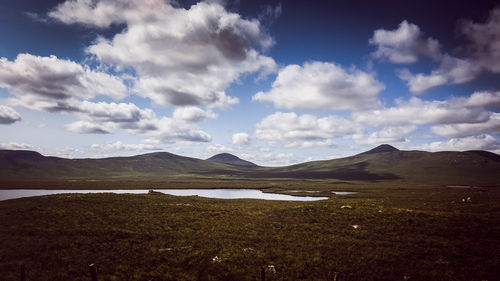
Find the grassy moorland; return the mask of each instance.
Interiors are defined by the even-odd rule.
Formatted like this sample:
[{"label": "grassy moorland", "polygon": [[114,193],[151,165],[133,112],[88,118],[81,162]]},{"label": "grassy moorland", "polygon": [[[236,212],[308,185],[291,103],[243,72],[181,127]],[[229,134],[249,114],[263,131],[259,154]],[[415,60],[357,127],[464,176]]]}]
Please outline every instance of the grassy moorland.
[{"label": "grassy moorland", "polygon": [[[0,201],[0,271],[2,280],[19,280],[19,264],[26,264],[28,280],[90,280],[88,264],[96,263],[99,280],[259,280],[261,266],[274,265],[277,273],[267,272],[268,280],[333,280],[333,272],[341,272],[341,280],[403,280],[406,275],[412,280],[500,280],[500,189],[492,187],[484,188],[457,188],[414,186],[392,184],[350,185],[306,182],[302,185],[288,182],[286,186],[274,183],[273,188],[332,191],[341,190],[359,191],[358,195],[334,196],[328,200],[312,202],[295,202],[252,200],[221,200],[192,197],[178,197],[159,194],[133,195],[100,194],[60,195]],[[466,197],[471,197],[471,202],[461,202]],[[353,208],[340,208],[346,204]]]}]

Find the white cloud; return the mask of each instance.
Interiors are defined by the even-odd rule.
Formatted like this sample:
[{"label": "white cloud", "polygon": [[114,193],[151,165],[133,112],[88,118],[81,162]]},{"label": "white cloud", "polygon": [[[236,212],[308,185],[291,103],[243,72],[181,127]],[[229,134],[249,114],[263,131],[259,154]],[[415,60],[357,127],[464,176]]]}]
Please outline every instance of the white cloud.
[{"label": "white cloud", "polygon": [[[402,80],[406,81],[411,92],[416,93],[421,93],[426,91],[431,88],[447,84],[457,84],[469,82],[477,77],[484,71],[490,71],[496,73],[500,73],[500,8],[497,8],[492,11],[488,20],[486,23],[474,23],[470,21],[463,22],[461,26],[461,31],[470,42],[468,46],[460,48],[469,51],[464,58],[453,57],[447,54],[435,57],[441,62],[439,68],[434,70],[429,74],[413,74],[406,70],[400,71],[398,75]],[[389,49],[385,55],[398,55],[398,52],[393,52]],[[416,61],[416,56],[413,56],[411,60]],[[381,50],[379,49],[375,54]]]},{"label": "white cloud", "polygon": [[[80,120],[66,126],[68,130],[79,133],[110,133],[117,129],[126,129],[132,132],[141,132],[155,130],[157,129],[156,123],[158,122],[156,115],[151,109],[139,109],[136,105],[131,103],[98,102],[80,101],[71,99],[66,101],[61,110],[65,109],[70,112],[76,115]],[[32,109],[41,110],[46,110],[46,105],[50,108],[54,108],[51,103],[43,104],[36,103],[34,104],[22,104]],[[13,100],[18,104],[25,102],[22,100]]]},{"label": "white cloud", "polygon": [[35,56],[28,54],[19,54],[14,61],[10,61],[6,58],[0,58],[0,87],[8,88],[13,95],[26,97],[31,95],[31,99],[45,101],[63,101],[70,98],[90,99],[100,95],[105,95],[116,99],[120,99],[126,97],[128,93],[126,87],[120,79],[105,73],[94,71],[87,67],[69,60],[59,59],[55,56],[45,57]]},{"label": "white cloud", "polygon": [[235,145],[246,145],[250,144],[250,138],[249,134],[245,133],[236,133],[232,135],[232,144]]},{"label": "white cloud", "polygon": [[365,108],[373,108],[379,106],[378,94],[385,88],[385,85],[375,79],[374,75],[356,69],[346,70],[339,65],[322,62],[307,62],[303,66],[295,65],[288,65],[280,70],[276,79],[273,83],[271,91],[265,92],[259,92],[253,96],[252,100],[273,102],[276,107],[292,109],[295,108],[305,108],[343,110]]},{"label": "white cloud", "polygon": [[91,149],[92,151],[108,153],[114,152],[127,151],[135,151],[158,150],[162,150],[162,148],[153,144],[144,143],[136,144],[125,144],[121,141],[117,141],[113,143],[108,143],[103,145],[99,144],[93,144],[91,145]]},{"label": "white cloud", "polygon": [[73,132],[81,134],[110,134],[114,128],[108,128],[106,125],[93,122],[85,121],[76,121],[76,122],[69,124],[65,126],[67,130]]},{"label": "white cloud", "polygon": [[36,150],[36,147],[32,145],[24,143],[13,142],[10,142],[6,143],[0,143],[0,148],[4,149],[13,150]]},{"label": "white cloud", "polygon": [[184,120],[190,122],[198,122],[204,119],[210,118],[213,119],[217,118],[218,115],[210,111],[206,111],[198,107],[192,106],[188,106],[184,107],[180,107],[176,108],[172,116],[176,119]]},{"label": "white cloud", "polygon": [[440,141],[422,145],[413,148],[418,149],[433,151],[455,151],[478,150],[486,150],[494,152],[500,155],[500,143],[497,139],[490,135],[486,134],[482,134],[482,135],[466,137],[464,138],[454,138],[447,141]]},{"label": "white cloud", "polygon": [[447,55],[444,55],[440,65],[440,68],[432,71],[429,75],[421,74],[412,74],[409,70],[405,69],[398,72],[398,77],[406,82],[409,89],[412,93],[421,93],[435,87],[447,84],[459,84],[471,81],[480,73],[480,68],[472,62],[465,59],[461,59]]},{"label": "white cloud", "polygon": [[484,122],[476,123],[470,123],[452,124],[435,126],[431,127],[431,131],[436,134],[440,136],[447,137],[455,137],[453,138],[472,136],[486,133],[490,133],[500,135],[500,113],[491,113],[490,118]]},{"label": "white cloud", "polygon": [[154,112],[150,109],[141,109],[134,104],[130,103],[115,103],[80,101],[70,100],[69,107],[73,109],[71,112],[77,116],[80,120],[65,126],[70,131],[83,134],[103,134],[112,133],[119,129],[125,130],[130,133],[144,137],[154,139],[161,143],[171,143],[177,141],[200,142],[210,142],[211,136],[202,130],[191,120],[179,119],[175,116],[171,118],[164,117],[158,118]]},{"label": "white cloud", "polygon": [[395,143],[408,142],[407,137],[418,128],[414,125],[408,125],[406,126],[402,126],[384,127],[382,130],[376,131],[367,136],[368,135],[362,134],[354,135],[353,138],[356,143],[361,144],[368,144],[373,145]]},{"label": "white cloud", "polygon": [[125,24],[126,28],[109,40],[100,36],[94,44],[87,48],[87,52],[93,55],[102,62],[113,65],[120,69],[132,67],[137,74],[134,91],[160,105],[202,105],[212,107],[222,107],[237,103],[239,99],[225,95],[225,89],[243,74],[258,72],[263,76],[276,71],[277,66],[273,59],[260,54],[260,50],[268,49],[273,43],[272,38],[263,31],[257,19],[248,20],[235,13],[229,12],[215,1],[201,2],[191,6],[189,10],[174,7],[165,1],[157,0],[144,1],[102,0],[98,1],[79,0],[63,2],[48,15],[65,23],[79,23],[103,28],[115,23]]},{"label": "white cloud", "polygon": [[1,105],[0,106],[0,124],[11,124],[21,120],[21,115],[16,111],[12,108],[7,106]]},{"label": "white cloud", "polygon": [[186,122],[172,118],[163,117],[163,118],[153,121],[154,129],[150,130],[142,130],[138,133],[146,137],[155,139],[163,143],[170,143],[178,141],[197,142],[210,142],[212,139],[210,135],[202,130],[192,123]]},{"label": "white cloud", "polygon": [[223,153],[230,153],[234,151],[232,148],[224,146],[225,145],[219,144],[214,144],[216,145],[211,145],[207,146],[205,150],[205,154],[209,155],[213,155]]},{"label": "white cloud", "polygon": [[42,16],[37,13],[33,12],[25,12],[24,15],[25,15],[29,18],[35,22],[43,23],[47,23],[48,21],[48,19]]},{"label": "white cloud", "polygon": [[486,23],[474,23],[470,21],[465,22],[462,26],[462,32],[467,36],[471,43],[470,47],[472,52],[471,59],[480,66],[494,73],[500,73],[500,8],[497,8],[491,11],[489,19]]},{"label": "white cloud", "polygon": [[467,106],[469,99],[451,99],[443,101],[427,101],[414,97],[407,101],[396,101],[396,106],[379,110],[352,112],[353,121],[373,126],[389,126],[409,124],[419,125],[426,124],[443,124],[466,123],[475,123],[484,122],[489,119],[490,113],[480,107]]},{"label": "white cloud", "polygon": [[439,42],[432,38],[423,39],[423,34],[418,26],[404,20],[396,30],[391,30],[379,29],[374,31],[374,35],[369,41],[369,43],[377,46],[377,50],[371,54],[373,57],[379,59],[387,60],[393,63],[413,63],[417,61],[419,55],[422,55],[430,57],[436,60],[440,58],[441,55]]},{"label": "white cloud", "polygon": [[312,148],[325,147],[330,148],[335,146],[334,142],[330,139],[327,139],[323,140],[310,140],[290,141],[285,143],[285,147],[288,148]]},{"label": "white cloud", "polygon": [[293,153],[286,153],[280,152],[282,153],[269,153],[257,154],[245,153],[241,154],[241,158],[250,161],[254,163],[258,163],[259,165],[272,166],[280,166],[289,165],[295,162],[297,162]]},{"label": "white cloud", "polygon": [[278,112],[266,117],[256,125],[254,136],[259,139],[273,142],[278,141],[284,142],[285,146],[294,147],[330,146],[334,144],[331,141],[332,138],[355,134],[360,130],[359,126],[351,121],[335,116],[330,116],[319,118],[313,115],[305,114],[300,116],[295,113],[286,113]]},{"label": "white cloud", "polygon": [[486,91],[479,91],[481,92],[476,92],[471,95],[466,102],[466,106],[485,107],[491,107],[500,108],[500,91],[495,92],[493,93]]},{"label": "white cloud", "polygon": [[[126,17],[132,16],[131,10],[133,7],[140,8],[137,1],[104,1],[82,0],[73,0],[61,3],[48,13],[49,17],[54,18],[62,22],[69,24],[79,23],[102,28],[110,26],[113,23],[124,23]],[[144,1],[144,2],[153,4],[155,2],[160,6],[163,1],[159,0],[157,1]]]}]

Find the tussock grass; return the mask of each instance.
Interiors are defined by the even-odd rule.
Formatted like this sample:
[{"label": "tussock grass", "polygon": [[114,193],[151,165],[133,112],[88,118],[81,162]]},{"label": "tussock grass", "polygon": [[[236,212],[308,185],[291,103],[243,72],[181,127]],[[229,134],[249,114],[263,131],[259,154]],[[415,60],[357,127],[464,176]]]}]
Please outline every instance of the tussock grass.
[{"label": "tussock grass", "polygon": [[[334,272],[341,272],[343,280],[403,280],[403,276],[410,276],[411,280],[498,280],[500,259],[500,192],[498,188],[384,187],[325,184],[314,186],[281,186],[278,182],[273,188],[332,191],[342,189],[361,192],[355,195],[333,196],[330,200],[311,202],[294,202],[251,200],[221,200],[192,197],[178,197],[160,194],[135,195],[99,194],[71,194],[19,199],[0,202],[0,271],[2,280],[18,280],[20,263],[26,264],[28,280],[90,280],[88,264],[96,263],[99,280],[223,280],[259,280],[261,266],[275,265],[276,273],[267,273],[268,280],[332,280]],[[471,196],[471,202],[463,203],[460,199]],[[353,209],[340,209],[344,205],[350,205]]]}]

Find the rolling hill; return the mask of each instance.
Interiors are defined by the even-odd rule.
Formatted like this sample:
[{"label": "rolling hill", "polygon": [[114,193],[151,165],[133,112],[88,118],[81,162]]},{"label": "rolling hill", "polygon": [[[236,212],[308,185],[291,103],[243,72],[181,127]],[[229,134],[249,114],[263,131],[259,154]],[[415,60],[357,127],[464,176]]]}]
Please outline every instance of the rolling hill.
[{"label": "rolling hill", "polygon": [[166,152],[151,153],[128,157],[115,157],[96,159],[69,159],[54,157],[46,157],[36,152],[30,151],[22,151],[0,150],[0,177],[4,180],[54,180],[61,179],[65,180],[72,179],[111,180],[124,179],[149,180],[154,179],[156,180],[174,176],[181,176],[187,174],[209,174],[216,170],[224,170],[231,172],[234,167],[226,164],[209,162],[204,160],[176,155]]},{"label": "rolling hill", "polygon": [[244,160],[234,155],[227,153],[222,153],[215,155],[205,160],[207,161],[217,163],[221,163],[238,166],[249,167],[255,167],[259,166],[249,161]]},{"label": "rolling hill", "polygon": [[91,180],[112,181],[119,180],[142,181],[160,181],[176,179],[246,179],[333,179],[345,181],[375,181],[410,182],[418,184],[467,185],[500,185],[500,155],[485,151],[446,152],[401,151],[389,145],[381,145],[369,151],[345,158],[309,162],[283,167],[261,167],[230,154],[219,154],[205,160],[181,156],[165,152],[151,153],[128,157],[116,157],[97,159],[69,159],[54,157],[47,157],[32,151],[22,151],[0,150],[0,182],[33,181],[54,181]]},{"label": "rolling hill", "polygon": [[455,185],[500,185],[500,155],[485,151],[470,151],[460,152],[450,151],[436,152],[414,151],[401,151],[389,145],[382,145],[369,151],[354,156],[337,159],[304,163],[285,167],[277,168],[272,172],[276,174],[315,175],[322,175],[327,178],[336,178],[346,180],[399,180],[417,183],[429,183]]}]

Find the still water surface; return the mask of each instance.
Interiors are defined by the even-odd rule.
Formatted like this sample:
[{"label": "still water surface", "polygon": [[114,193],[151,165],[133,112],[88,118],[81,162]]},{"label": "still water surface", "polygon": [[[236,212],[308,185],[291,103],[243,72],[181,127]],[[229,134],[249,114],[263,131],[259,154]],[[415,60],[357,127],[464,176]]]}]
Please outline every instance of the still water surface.
[{"label": "still water surface", "polygon": [[[154,191],[177,196],[192,196],[196,195],[201,197],[223,199],[253,199],[274,200],[297,201],[315,201],[328,199],[329,197],[296,196],[272,193],[265,193],[257,189],[157,189]],[[80,193],[114,193],[121,194],[125,193],[132,194],[144,194],[149,192],[145,189],[127,190],[44,190],[22,189],[13,189],[11,190],[0,190],[0,201],[25,197],[49,195],[57,194]]]}]

